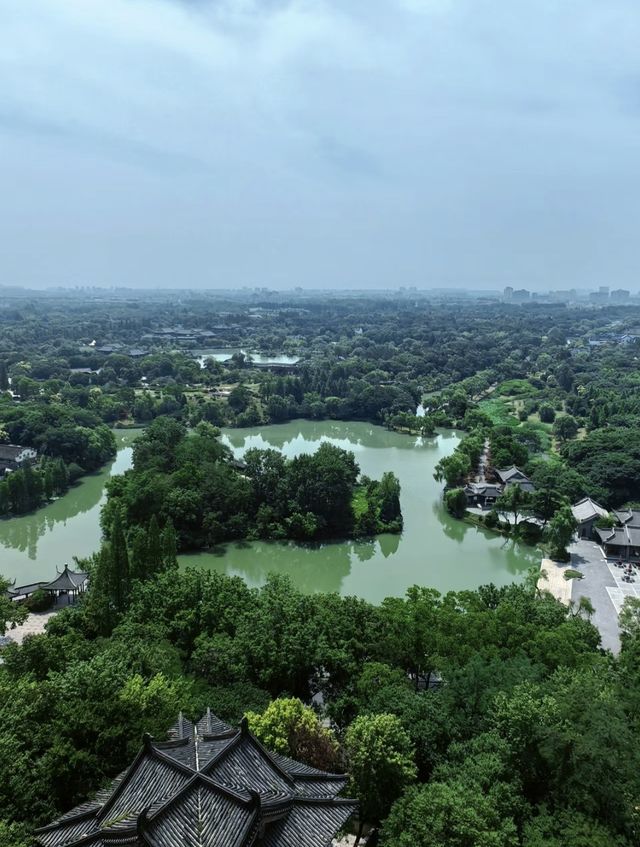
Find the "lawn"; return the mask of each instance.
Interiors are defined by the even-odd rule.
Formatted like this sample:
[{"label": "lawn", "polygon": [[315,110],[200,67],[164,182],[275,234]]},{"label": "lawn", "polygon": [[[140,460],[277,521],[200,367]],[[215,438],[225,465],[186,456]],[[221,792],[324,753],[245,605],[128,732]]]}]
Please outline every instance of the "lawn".
[{"label": "lawn", "polygon": [[501,398],[491,398],[480,401],[479,407],[484,413],[488,415],[494,425],[503,426],[518,427],[519,423],[517,419],[512,413],[512,407],[510,403]]}]

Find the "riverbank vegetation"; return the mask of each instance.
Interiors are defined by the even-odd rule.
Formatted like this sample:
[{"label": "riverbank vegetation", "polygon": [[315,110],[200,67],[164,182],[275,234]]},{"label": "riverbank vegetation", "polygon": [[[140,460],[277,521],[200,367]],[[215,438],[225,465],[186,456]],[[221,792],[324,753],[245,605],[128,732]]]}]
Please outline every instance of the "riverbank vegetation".
[{"label": "riverbank vegetation", "polygon": [[[236,723],[245,711],[267,745],[321,767],[328,764],[352,774],[348,792],[359,797],[366,826],[380,826],[382,845],[490,844],[502,847],[611,844],[628,847],[638,842],[637,798],[640,794],[638,632],[631,626],[618,659],[598,651],[599,635],[583,613],[573,614],[549,596],[537,596],[532,586],[489,587],[443,596],[421,587],[376,606],[350,596],[299,594],[284,578],[271,578],[262,589],[249,589],[241,579],[195,570],[179,573],[171,561],[132,583],[124,604],[106,621],[97,580],[82,603],[55,616],[47,632],[4,650],[0,676],[0,821],[5,847],[24,847],[32,829],[82,801],[122,770],[136,754],[143,731],[161,738],[179,710],[194,718],[208,705],[223,719]],[[292,697],[307,703],[320,690],[331,728],[322,728]],[[281,705],[269,706],[280,695],[288,698]]]}]

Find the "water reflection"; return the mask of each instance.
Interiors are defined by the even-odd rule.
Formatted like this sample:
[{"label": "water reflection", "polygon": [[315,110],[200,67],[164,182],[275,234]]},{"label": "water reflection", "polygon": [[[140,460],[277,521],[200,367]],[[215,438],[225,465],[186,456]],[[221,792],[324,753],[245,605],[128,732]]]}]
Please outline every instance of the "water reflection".
[{"label": "water reflection", "polygon": [[131,465],[132,453],[132,444],[140,430],[128,430],[115,433],[118,450],[117,458],[98,473],[85,477],[61,498],[34,512],[23,516],[0,520],[0,574],[20,582],[45,578],[53,572],[55,567],[70,561],[74,555],[83,556],[90,555],[100,543],[99,515],[104,496],[105,483],[112,474],[121,473]]},{"label": "water reflection", "polygon": [[288,456],[314,452],[324,440],[353,451],[363,473],[378,479],[385,470],[394,470],[400,481],[404,528],[401,535],[381,535],[374,539],[318,545],[300,545],[270,542],[253,542],[248,545],[229,545],[215,554],[184,557],[182,561],[242,576],[253,586],[262,584],[269,572],[287,574],[303,591],[339,591],[344,594],[354,594],[378,602],[386,596],[401,595],[413,584],[429,585],[443,592],[473,588],[488,582],[503,584],[522,578],[530,564],[540,560],[539,551],[512,543],[505,546],[502,538],[456,520],[447,513],[442,503],[441,485],[433,479],[433,468],[442,456],[450,454],[460,439],[455,431],[442,431],[434,439],[406,436],[364,423],[329,421],[316,422],[299,420],[280,425],[225,431],[223,437],[238,458],[251,447],[280,449]]}]

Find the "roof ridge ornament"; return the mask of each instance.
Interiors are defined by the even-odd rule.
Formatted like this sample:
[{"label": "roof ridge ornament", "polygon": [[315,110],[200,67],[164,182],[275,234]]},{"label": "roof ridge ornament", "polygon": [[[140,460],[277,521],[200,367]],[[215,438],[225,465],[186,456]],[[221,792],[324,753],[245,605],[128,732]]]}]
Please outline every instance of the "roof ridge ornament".
[{"label": "roof ridge ornament", "polygon": [[249,735],[249,722],[247,716],[243,714],[240,724],[240,730],[242,735],[245,736]]},{"label": "roof ridge ornament", "polygon": [[153,752],[153,737],[150,733],[146,732],[142,736],[143,743],[143,747],[145,751],[150,753]]}]

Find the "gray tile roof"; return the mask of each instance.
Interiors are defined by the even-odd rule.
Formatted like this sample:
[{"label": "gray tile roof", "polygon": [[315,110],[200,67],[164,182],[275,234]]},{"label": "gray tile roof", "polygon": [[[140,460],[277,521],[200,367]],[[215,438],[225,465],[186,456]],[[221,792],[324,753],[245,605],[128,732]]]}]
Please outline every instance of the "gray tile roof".
[{"label": "gray tile roof", "polygon": [[573,515],[577,522],[580,523],[595,519],[595,518],[608,516],[608,512],[595,501],[586,496],[571,507]]},{"label": "gray tile roof", "polygon": [[250,847],[258,842],[271,847],[328,847],[336,833],[356,811],[357,801],[336,797],[346,784],[346,775],[331,774],[267,751],[249,732],[245,720],[239,731],[221,721],[209,712],[194,725],[181,715],[169,732],[167,741],[155,742],[147,735],[143,748],[130,767],[92,801],[81,805],[36,832],[40,847],[129,844],[135,847]]}]

